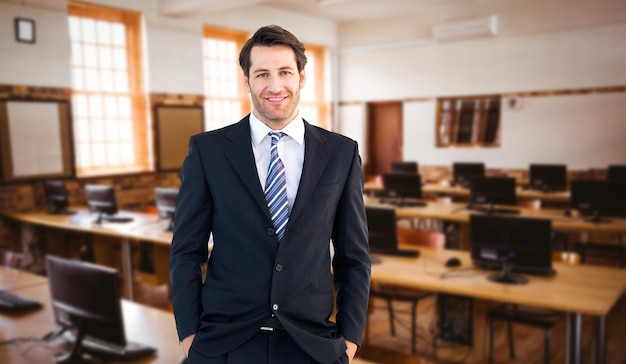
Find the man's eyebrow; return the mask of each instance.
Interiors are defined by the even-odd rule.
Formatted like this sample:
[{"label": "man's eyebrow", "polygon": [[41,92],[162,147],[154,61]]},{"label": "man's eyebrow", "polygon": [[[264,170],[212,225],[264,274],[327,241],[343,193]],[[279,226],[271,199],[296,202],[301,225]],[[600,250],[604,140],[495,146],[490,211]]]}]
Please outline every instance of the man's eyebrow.
[{"label": "man's eyebrow", "polygon": [[[268,72],[271,70],[267,69],[263,68],[264,69],[254,69],[253,68],[252,73],[261,73]],[[278,68],[278,70],[294,70],[295,68],[291,66],[285,66]]]}]

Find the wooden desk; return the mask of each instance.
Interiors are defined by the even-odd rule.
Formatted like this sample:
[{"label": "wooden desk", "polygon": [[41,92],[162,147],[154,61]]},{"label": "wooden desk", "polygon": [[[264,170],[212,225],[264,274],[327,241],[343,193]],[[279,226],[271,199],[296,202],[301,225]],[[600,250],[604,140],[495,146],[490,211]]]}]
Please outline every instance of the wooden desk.
[{"label": "wooden desk", "polygon": [[[589,315],[593,317],[596,328],[596,362],[605,363],[605,317],[626,289],[626,270],[595,266],[582,265],[574,266],[555,263],[556,275],[551,277],[528,276],[530,283],[523,285],[510,285],[495,283],[488,280],[487,275],[492,273],[473,267],[469,253],[458,251],[439,251],[420,247],[421,255],[417,258],[382,256],[382,263],[372,264],[372,281],[397,284],[440,292],[466,296],[474,298],[474,341],[470,360],[475,363],[484,362],[488,352],[485,315],[490,302],[515,303],[547,308],[566,312],[568,318],[566,322],[568,339],[566,343],[566,363],[581,363],[581,337],[582,315]],[[462,263],[460,268],[445,268],[443,262],[452,255],[461,259]]]},{"label": "wooden desk", "polygon": [[38,211],[22,213],[2,213],[2,217],[15,220],[21,223],[21,238],[23,247],[29,245],[37,239],[37,227],[46,227],[47,253],[64,256],[65,250],[65,243],[63,233],[68,232],[75,232],[93,236],[95,259],[97,263],[110,266],[120,262],[111,262],[111,248],[119,244],[121,257],[121,272],[124,279],[125,297],[133,300],[133,266],[131,252],[131,243],[142,241],[153,243],[153,250],[157,283],[169,283],[169,256],[172,233],[164,231],[167,224],[166,220],[160,220],[157,214],[135,213],[121,210],[120,215],[133,217],[133,221],[124,223],[111,223],[93,224],[96,215],[81,207],[70,208],[78,213],[74,215],[53,215],[43,211]]},{"label": "wooden desk", "polygon": [[[538,199],[542,201],[554,203],[561,205],[569,204],[570,198],[570,192],[544,192],[518,187],[516,190],[516,197],[522,199]],[[470,195],[470,190],[466,188],[451,186],[443,184],[433,184],[427,183],[422,186],[422,193],[426,195],[428,194],[445,195],[464,200],[468,200]],[[375,194],[383,191],[383,185],[378,182],[366,182],[364,185],[364,191],[367,193]]]},{"label": "wooden desk", "polygon": [[[611,218],[611,223],[595,223],[586,221],[581,217],[575,215],[570,217],[564,216],[564,210],[560,209],[532,209],[515,206],[515,208],[520,210],[520,214],[508,215],[502,216],[523,217],[542,218],[551,220],[553,230],[572,232],[587,232],[626,233],[626,218]],[[399,207],[395,210],[398,218],[429,218],[456,222],[460,223],[460,241],[461,249],[465,250],[469,250],[470,246],[469,239],[469,220],[471,214],[480,213],[466,209],[467,204],[461,203],[428,202],[427,206],[423,207]],[[366,204],[371,206],[380,205],[375,198],[366,198]]]},{"label": "wooden desk", "polygon": [[[143,343],[157,348],[157,354],[138,360],[119,362],[128,364],[135,363],[176,364],[183,354],[182,349],[179,345],[173,315],[169,312],[122,300],[122,306],[127,340]],[[0,341],[17,338],[41,338],[56,328],[52,311],[47,278],[35,285],[27,284],[42,277],[26,277],[31,273],[24,273],[16,281],[16,286],[12,291],[17,294],[44,303],[44,308],[34,312],[19,314],[0,314]],[[48,346],[33,342],[25,342],[20,344],[6,345],[0,345],[0,363],[15,364],[21,363],[38,364],[53,364],[53,353]],[[0,277],[9,272],[4,267],[0,267]]]},{"label": "wooden desk", "polygon": [[0,265],[0,290],[12,291],[18,288],[47,284],[47,278],[42,276],[37,275],[21,270]]}]

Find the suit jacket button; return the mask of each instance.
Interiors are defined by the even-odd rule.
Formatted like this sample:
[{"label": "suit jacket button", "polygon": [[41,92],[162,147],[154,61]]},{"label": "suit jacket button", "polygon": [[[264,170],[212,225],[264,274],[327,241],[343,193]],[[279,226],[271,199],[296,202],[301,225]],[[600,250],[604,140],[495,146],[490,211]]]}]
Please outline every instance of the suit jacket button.
[{"label": "suit jacket button", "polygon": [[274,311],[278,311],[279,307],[279,305],[275,303],[272,305],[272,310]]},{"label": "suit jacket button", "polygon": [[280,264],[276,264],[275,269],[277,272],[281,272],[283,270],[283,266]]},{"label": "suit jacket button", "polygon": [[275,230],[272,228],[268,228],[266,231],[269,236],[271,236],[275,235]]}]

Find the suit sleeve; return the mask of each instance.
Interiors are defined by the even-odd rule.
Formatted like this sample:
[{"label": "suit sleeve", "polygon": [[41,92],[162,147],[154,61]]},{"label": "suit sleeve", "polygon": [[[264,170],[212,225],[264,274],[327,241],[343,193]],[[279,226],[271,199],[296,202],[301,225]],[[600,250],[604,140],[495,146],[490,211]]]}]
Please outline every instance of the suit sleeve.
[{"label": "suit sleeve", "polygon": [[208,256],[208,241],[212,228],[212,200],[210,191],[204,175],[204,167],[198,150],[197,139],[191,136],[189,143],[189,150],[181,170],[181,186],[179,190],[175,215],[173,236],[170,255],[170,274],[172,301],[177,329],[180,340],[196,332],[199,326],[201,310],[201,298],[202,276],[201,265],[207,262]]},{"label": "suit sleeve", "polygon": [[360,346],[367,316],[367,310],[369,299],[370,275],[371,265],[369,253],[368,231],[363,196],[363,187],[364,179],[357,145],[354,141],[353,154],[348,177],[338,207],[335,220],[333,235],[333,242],[335,250],[333,261],[333,267],[337,300],[337,323],[340,331],[344,337]]}]

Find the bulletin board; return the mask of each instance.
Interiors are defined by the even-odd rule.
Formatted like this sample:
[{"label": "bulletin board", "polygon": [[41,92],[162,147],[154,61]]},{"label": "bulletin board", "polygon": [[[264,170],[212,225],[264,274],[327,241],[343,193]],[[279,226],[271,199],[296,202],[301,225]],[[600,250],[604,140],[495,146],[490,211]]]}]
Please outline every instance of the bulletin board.
[{"label": "bulletin board", "polygon": [[204,130],[204,123],[203,108],[199,106],[163,105],[156,105],[155,110],[156,132],[156,154],[157,168],[159,172],[180,170],[188,151],[188,144],[190,136],[200,133]]},{"label": "bulletin board", "polygon": [[2,183],[30,181],[40,179],[74,177],[75,173],[73,161],[73,147],[71,121],[71,111],[69,101],[65,100],[21,100],[8,99],[0,101],[0,154]]}]

